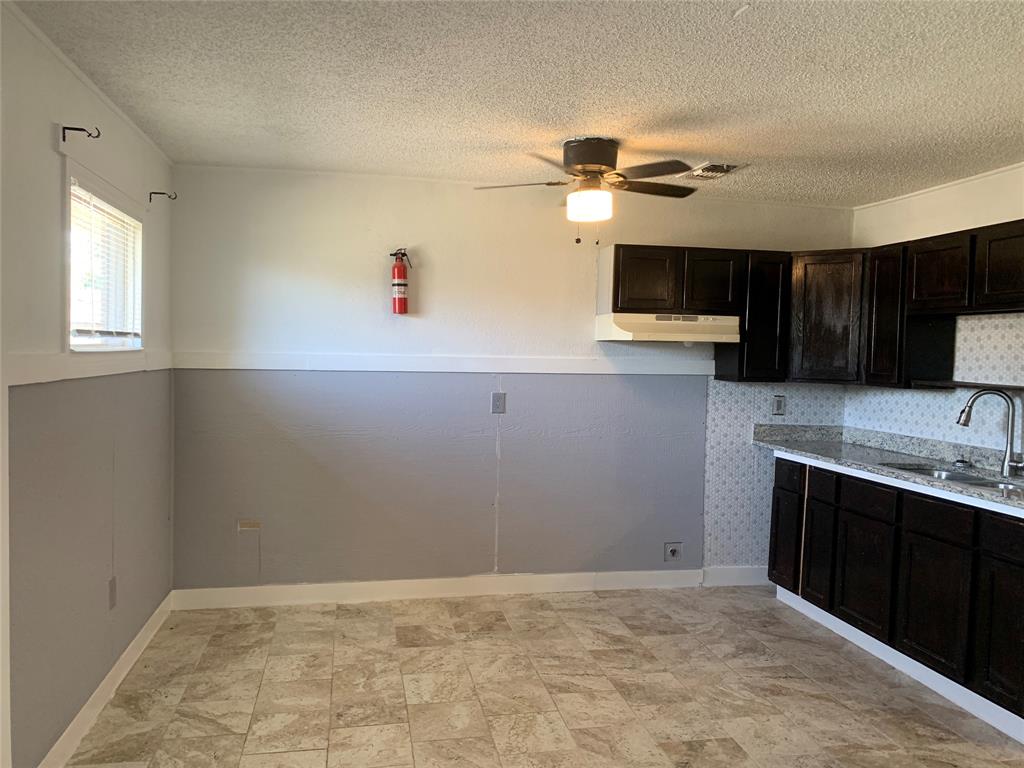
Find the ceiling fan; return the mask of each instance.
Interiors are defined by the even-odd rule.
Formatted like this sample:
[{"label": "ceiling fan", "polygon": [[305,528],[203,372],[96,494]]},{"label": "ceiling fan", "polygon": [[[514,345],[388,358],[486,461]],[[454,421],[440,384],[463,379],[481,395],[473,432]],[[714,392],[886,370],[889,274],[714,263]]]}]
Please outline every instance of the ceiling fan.
[{"label": "ceiling fan", "polygon": [[531,152],[531,156],[557,168],[573,178],[567,180],[475,187],[480,190],[532,186],[562,186],[575,184],[578,188],[567,196],[567,219],[576,222],[592,222],[608,220],[612,217],[612,190],[679,198],[688,197],[696,188],[639,180],[649,178],[684,173],[691,170],[691,166],[679,160],[667,160],[623,168],[616,167],[619,142],[613,139],[598,137],[578,137],[563,142],[563,163]]}]

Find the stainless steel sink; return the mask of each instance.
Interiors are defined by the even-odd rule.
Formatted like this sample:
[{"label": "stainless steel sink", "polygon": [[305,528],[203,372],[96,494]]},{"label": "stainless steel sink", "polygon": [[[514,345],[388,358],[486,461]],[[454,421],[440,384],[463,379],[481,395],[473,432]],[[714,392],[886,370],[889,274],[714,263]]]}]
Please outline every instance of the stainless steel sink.
[{"label": "stainless steel sink", "polygon": [[880,464],[883,466],[937,479],[969,485],[976,487],[997,490],[1001,490],[1006,493],[1015,493],[1024,492],[1024,485],[1003,480],[985,478],[959,471],[943,469],[927,463],[905,463],[893,462]]},{"label": "stainless steel sink", "polygon": [[907,471],[916,472],[929,472],[938,468],[931,464],[919,463],[884,462],[883,462],[880,465],[880,466]]},{"label": "stainless steel sink", "polygon": [[979,484],[991,482],[977,476],[955,471],[934,469],[928,470],[910,470],[917,474],[928,475],[937,479],[969,484]]}]

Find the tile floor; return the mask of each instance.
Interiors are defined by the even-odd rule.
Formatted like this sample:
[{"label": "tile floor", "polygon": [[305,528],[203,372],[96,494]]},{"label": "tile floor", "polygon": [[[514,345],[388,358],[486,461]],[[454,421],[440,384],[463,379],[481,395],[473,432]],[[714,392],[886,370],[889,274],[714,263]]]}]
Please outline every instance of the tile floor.
[{"label": "tile floor", "polygon": [[769,588],[721,588],[558,594],[177,612],[166,621],[76,752],[71,765],[131,768],[401,768],[783,768],[1024,767],[1024,748],[774,600]]}]

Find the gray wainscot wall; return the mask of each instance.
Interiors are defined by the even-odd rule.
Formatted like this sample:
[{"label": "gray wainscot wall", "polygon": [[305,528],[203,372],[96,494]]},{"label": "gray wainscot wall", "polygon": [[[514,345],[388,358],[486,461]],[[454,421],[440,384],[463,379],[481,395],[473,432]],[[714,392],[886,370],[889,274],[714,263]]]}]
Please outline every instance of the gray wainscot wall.
[{"label": "gray wainscot wall", "polygon": [[[171,588],[172,399],[170,371],[156,371],[10,387],[10,471],[12,714],[14,767],[35,768]],[[109,607],[108,582],[116,576],[116,607]]]},{"label": "gray wainscot wall", "polygon": [[[490,573],[699,568],[702,564],[706,377],[690,376],[573,375],[183,370],[175,371],[175,584],[176,588],[457,576]],[[507,391],[507,414],[490,414],[490,392]],[[663,543],[682,540],[682,560],[664,563]],[[259,521],[259,529],[240,527],[239,521]]]}]

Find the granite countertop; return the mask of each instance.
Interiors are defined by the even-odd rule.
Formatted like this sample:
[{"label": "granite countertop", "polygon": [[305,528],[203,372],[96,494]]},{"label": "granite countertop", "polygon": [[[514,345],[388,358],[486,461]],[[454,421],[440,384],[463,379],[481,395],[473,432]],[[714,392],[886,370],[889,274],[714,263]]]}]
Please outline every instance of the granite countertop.
[{"label": "granite countertop", "polygon": [[[952,469],[951,463],[934,454],[908,453],[852,442],[844,436],[842,428],[826,427],[777,427],[769,425],[757,425],[752,444],[759,446],[862,471],[884,478],[890,478],[930,488],[939,489],[962,496],[986,501],[1014,509],[1006,512],[1024,518],[1024,476],[1011,480],[1022,487],[1009,491],[980,487],[941,479],[881,465],[888,463],[906,463],[928,464],[935,467]],[[967,473],[994,480],[1001,479],[998,472],[970,467]]]}]

